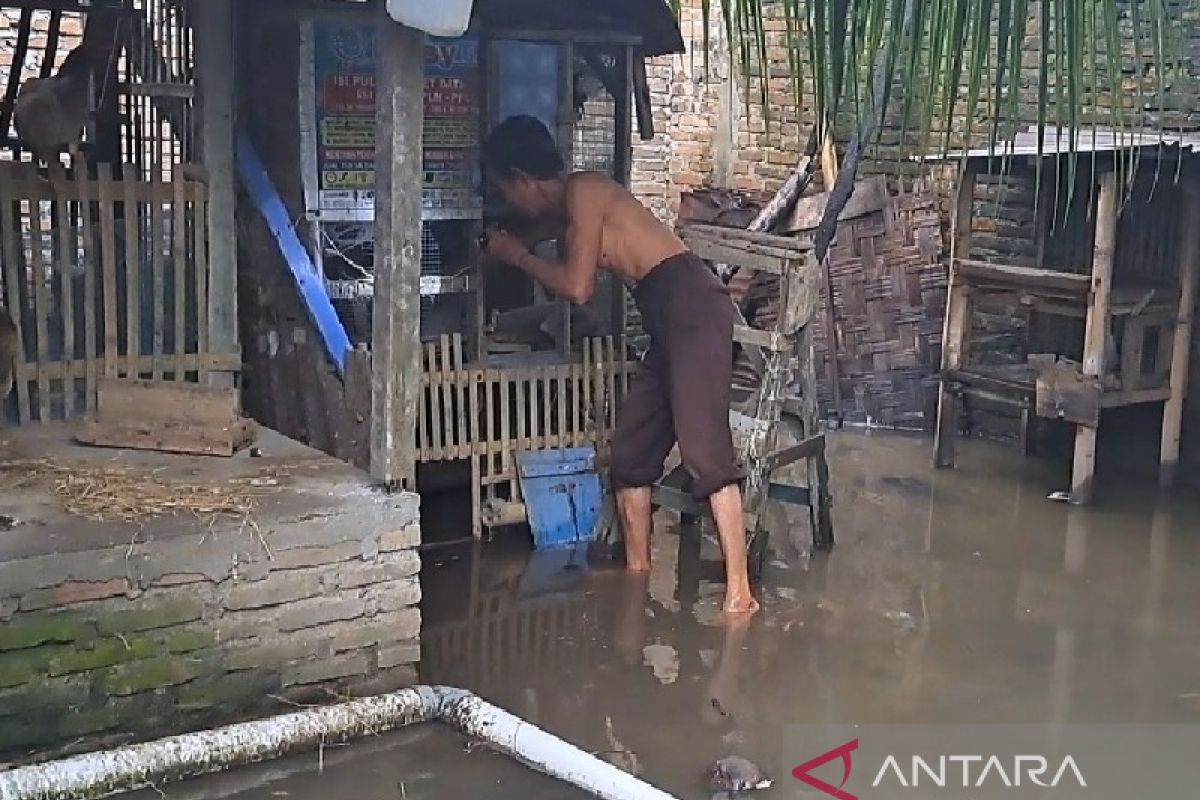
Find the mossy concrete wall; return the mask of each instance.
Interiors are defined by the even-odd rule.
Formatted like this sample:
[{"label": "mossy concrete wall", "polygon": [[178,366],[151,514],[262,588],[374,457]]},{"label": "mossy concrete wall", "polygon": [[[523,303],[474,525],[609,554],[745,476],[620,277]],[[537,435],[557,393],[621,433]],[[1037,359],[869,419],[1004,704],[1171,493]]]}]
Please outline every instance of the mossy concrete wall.
[{"label": "mossy concrete wall", "polygon": [[180,520],[180,535],[24,558],[7,558],[0,545],[0,761],[24,761],[64,749],[86,749],[210,726],[299,702],[328,700],[342,693],[388,690],[415,681],[420,616],[418,499],[414,494],[362,494],[337,511],[266,523],[263,541],[247,531]]}]

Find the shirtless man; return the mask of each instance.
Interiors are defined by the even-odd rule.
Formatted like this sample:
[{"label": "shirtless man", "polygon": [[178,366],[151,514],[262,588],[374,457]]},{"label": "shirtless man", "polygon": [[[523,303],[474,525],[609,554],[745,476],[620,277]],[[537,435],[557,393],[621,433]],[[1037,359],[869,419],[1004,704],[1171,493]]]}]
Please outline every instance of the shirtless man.
[{"label": "shirtless man", "polygon": [[693,495],[710,502],[725,560],[726,584],[724,611],[738,615],[759,609],[749,586],[740,478],[729,423],[732,352],[733,307],[725,288],[709,268],[622,186],[601,173],[583,172],[567,175],[554,141],[542,123],[531,117],[510,117],[492,131],[483,146],[484,170],[506,200],[536,221],[539,234],[525,238],[547,240],[564,234],[568,253],[565,264],[549,261],[531,253],[526,241],[501,231],[488,231],[487,255],[518,267],[556,295],[581,305],[593,295],[598,268],[608,269],[631,288],[652,344],[625,397],[611,449],[611,471],[630,571],[648,571],[650,566],[651,486],[661,476],[665,459],[678,440],[682,461],[693,480]]}]

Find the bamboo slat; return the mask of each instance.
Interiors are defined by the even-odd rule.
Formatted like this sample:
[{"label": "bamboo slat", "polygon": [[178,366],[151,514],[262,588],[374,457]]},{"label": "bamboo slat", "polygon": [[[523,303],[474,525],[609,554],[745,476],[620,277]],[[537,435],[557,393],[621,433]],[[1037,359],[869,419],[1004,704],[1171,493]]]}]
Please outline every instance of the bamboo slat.
[{"label": "bamboo slat", "polygon": [[98,299],[96,280],[101,266],[100,256],[96,251],[96,242],[93,224],[93,203],[98,187],[92,181],[79,181],[77,187],[79,191],[84,278],[84,350],[86,383],[85,388],[86,409],[89,413],[95,411],[97,384],[97,369],[100,359],[96,314]]},{"label": "bamboo slat", "polygon": [[[165,312],[165,284],[163,254],[163,206],[161,200],[153,199],[150,204],[151,217],[150,234],[150,245],[152,249],[152,318],[153,354],[157,357],[164,356]],[[164,371],[157,358],[152,377],[156,380],[162,379]]]},{"label": "bamboo slat", "polygon": [[456,428],[452,411],[453,384],[451,374],[451,338],[444,334],[440,337],[438,350],[439,360],[439,404],[441,408],[441,420],[444,440],[443,449],[443,458],[449,458],[454,456],[454,432]]},{"label": "bamboo slat", "polygon": [[[187,251],[186,206],[182,173],[175,170],[172,183],[173,199],[171,220],[172,244],[172,282],[174,290],[173,313],[174,328],[173,353],[187,353]],[[175,381],[184,381],[185,375],[182,371],[176,371],[173,376]]]},{"label": "bamboo slat", "polygon": [[98,165],[97,193],[101,246],[100,259],[102,271],[103,319],[102,318],[104,366],[106,377],[115,377],[117,368],[117,354],[119,350],[119,329],[117,307],[116,247],[115,240],[115,195],[110,164],[102,163]]},{"label": "bamboo slat", "polygon": [[[14,224],[14,208],[16,202],[3,181],[0,181],[0,232],[5,274],[7,308],[16,329],[17,340],[20,345],[14,367],[18,369],[24,364],[27,352],[24,348],[27,334],[22,312],[25,302],[21,290],[19,251],[19,230]],[[18,380],[16,386],[19,421],[26,424],[31,418],[28,381]]]},{"label": "bamboo slat", "polygon": [[139,203],[133,190],[135,182],[131,180],[123,180],[122,184],[124,207],[126,304],[126,349],[127,361],[126,370],[129,377],[134,378],[138,377],[135,366],[138,357],[142,354],[140,306],[141,294],[140,246],[141,232]]},{"label": "bamboo slat", "polygon": [[[208,204],[206,200],[197,198],[193,207],[192,221],[194,242],[193,250],[196,303],[197,337],[197,352],[207,352],[209,345],[208,318],[208,301],[207,212]],[[206,380],[207,375],[201,374],[196,377],[202,382]]]},{"label": "bamboo slat", "polygon": [[474,387],[469,375],[464,371],[463,342],[461,334],[457,333],[453,335],[453,350],[455,411],[454,416],[458,424],[458,436],[455,457],[460,458],[469,454],[471,444],[474,440],[468,436],[468,425],[469,421],[468,408],[469,398],[474,394]]},{"label": "bamboo slat", "polygon": [[[161,365],[167,372],[177,368],[186,371],[236,371],[241,369],[241,354],[183,354],[165,356],[157,359],[153,356],[143,355],[136,360],[134,369],[141,373],[148,373],[156,364]],[[38,370],[43,368],[49,380],[84,379],[91,372],[104,371],[104,358],[92,359],[86,359],[70,362],[52,362],[42,367],[32,362],[17,364],[13,374],[27,381],[35,381],[38,376]],[[118,367],[129,362],[121,355],[118,362]]]},{"label": "bamboo slat", "polygon": [[47,290],[47,272],[43,249],[47,243],[43,233],[39,202],[32,202],[29,216],[30,226],[30,257],[31,277],[34,293],[34,324],[36,340],[36,354],[39,367],[37,376],[39,421],[45,423],[51,420],[49,378],[41,367],[50,361],[48,335],[49,331],[50,301]]},{"label": "bamboo slat", "polygon": [[[75,362],[79,356],[76,346],[75,331],[75,313],[73,267],[76,263],[79,241],[74,232],[74,217],[68,200],[61,199],[54,203],[54,216],[59,238],[59,250],[55,268],[60,289],[59,301],[63,338],[62,361]],[[63,377],[63,393],[64,413],[67,418],[75,418],[75,405],[76,385],[73,377]],[[50,179],[58,185],[65,185],[66,179],[62,165],[50,165]]]}]

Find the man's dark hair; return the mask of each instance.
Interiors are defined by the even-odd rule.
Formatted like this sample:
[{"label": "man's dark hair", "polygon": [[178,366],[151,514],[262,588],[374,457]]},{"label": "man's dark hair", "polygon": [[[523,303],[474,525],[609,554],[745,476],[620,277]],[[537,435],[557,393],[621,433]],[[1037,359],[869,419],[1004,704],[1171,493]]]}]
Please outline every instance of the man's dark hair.
[{"label": "man's dark hair", "polygon": [[535,179],[549,180],[560,176],[566,169],[553,139],[544,124],[532,116],[521,115],[507,118],[493,129],[483,144],[483,167],[490,176],[501,179],[511,179],[518,170]]}]

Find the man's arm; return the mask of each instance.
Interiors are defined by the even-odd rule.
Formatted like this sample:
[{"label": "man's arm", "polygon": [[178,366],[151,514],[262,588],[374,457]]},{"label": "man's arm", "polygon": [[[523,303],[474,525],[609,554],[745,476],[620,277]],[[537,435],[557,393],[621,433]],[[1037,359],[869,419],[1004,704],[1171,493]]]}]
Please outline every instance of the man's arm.
[{"label": "man's arm", "polygon": [[566,235],[568,253],[566,263],[562,264],[542,258],[532,253],[515,237],[493,232],[489,238],[489,254],[517,266],[553,293],[577,304],[587,303],[594,292],[602,238],[604,205],[602,187],[590,180],[577,178],[568,184],[566,201],[568,216]]}]

